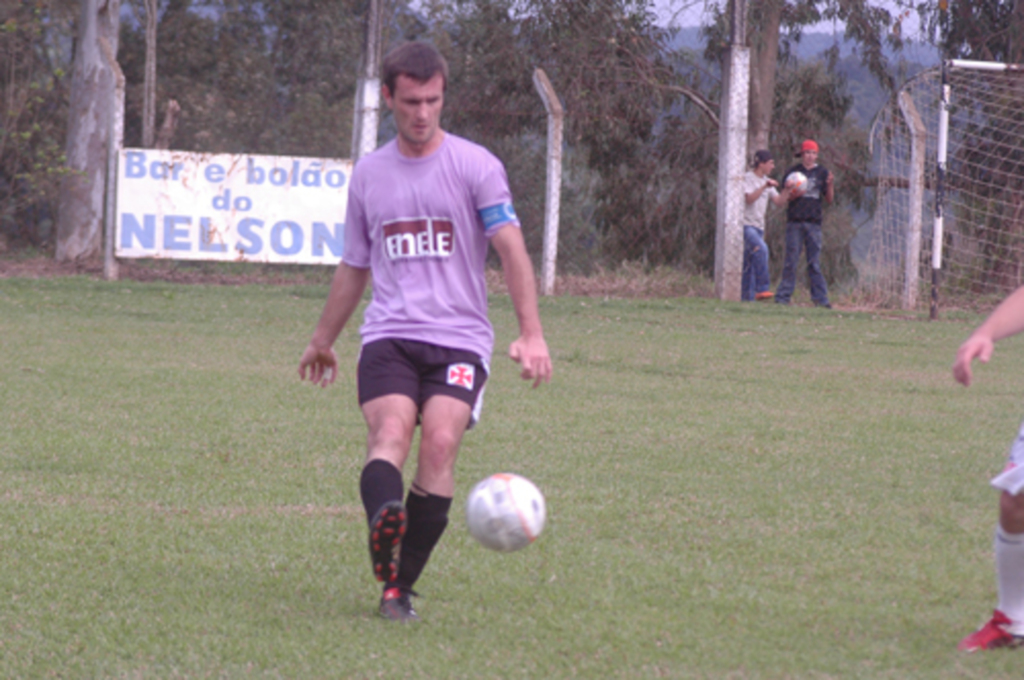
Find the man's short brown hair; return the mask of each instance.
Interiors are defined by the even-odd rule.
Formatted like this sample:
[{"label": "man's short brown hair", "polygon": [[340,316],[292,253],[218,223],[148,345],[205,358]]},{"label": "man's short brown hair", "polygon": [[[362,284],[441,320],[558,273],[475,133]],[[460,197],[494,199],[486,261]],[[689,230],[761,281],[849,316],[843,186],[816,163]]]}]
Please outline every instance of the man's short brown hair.
[{"label": "man's short brown hair", "polygon": [[439,73],[443,76],[445,89],[446,89],[448,77],[448,65],[443,56],[430,43],[412,41],[403,43],[389,51],[383,61],[383,80],[390,93],[394,94],[397,79],[399,75],[404,75],[424,84]]}]

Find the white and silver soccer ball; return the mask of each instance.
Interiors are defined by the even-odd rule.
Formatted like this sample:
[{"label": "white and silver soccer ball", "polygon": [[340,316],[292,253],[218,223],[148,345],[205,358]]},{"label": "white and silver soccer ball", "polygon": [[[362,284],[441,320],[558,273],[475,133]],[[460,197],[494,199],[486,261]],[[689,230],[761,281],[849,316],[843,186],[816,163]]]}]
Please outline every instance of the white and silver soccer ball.
[{"label": "white and silver soccer ball", "polygon": [[534,541],[544,528],[546,517],[545,499],[537,487],[525,477],[509,473],[498,473],[485,478],[474,487],[467,498],[466,519],[470,534],[485,547],[502,552],[510,552],[522,549]]},{"label": "white and silver soccer ball", "polygon": [[794,171],[787,176],[785,182],[785,186],[791,189],[791,192],[795,195],[799,195],[806,191],[808,183],[808,179],[805,174],[799,171]]}]

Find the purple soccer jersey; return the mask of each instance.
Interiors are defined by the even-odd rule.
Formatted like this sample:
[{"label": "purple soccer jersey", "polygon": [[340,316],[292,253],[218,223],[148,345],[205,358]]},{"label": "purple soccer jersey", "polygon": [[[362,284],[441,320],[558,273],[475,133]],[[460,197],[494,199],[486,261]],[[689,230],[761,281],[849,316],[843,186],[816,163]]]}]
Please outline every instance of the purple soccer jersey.
[{"label": "purple soccer jersey", "polygon": [[424,158],[404,157],[395,139],[360,160],[353,172],[346,219],[343,261],[352,267],[372,269],[373,295],[360,330],[364,344],[385,338],[409,339],[474,352],[489,362],[494,342],[493,329],[487,315],[487,294],[484,270],[489,238],[503,225],[519,226],[502,162],[484,148],[447,132],[439,149]]}]

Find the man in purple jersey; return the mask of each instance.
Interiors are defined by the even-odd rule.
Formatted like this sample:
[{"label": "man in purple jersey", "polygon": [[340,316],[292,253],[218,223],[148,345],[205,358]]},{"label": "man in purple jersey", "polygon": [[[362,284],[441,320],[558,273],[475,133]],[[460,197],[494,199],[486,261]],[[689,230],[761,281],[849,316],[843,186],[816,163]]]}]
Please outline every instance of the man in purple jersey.
[{"label": "man in purple jersey", "polygon": [[[394,49],[384,58],[382,94],[397,123],[398,137],[358,161],[350,183],[343,258],[335,274],[323,314],[300,361],[299,377],[325,386],[335,381],[338,360],[332,346],[360,301],[372,272],[374,290],[361,327],[362,345],[357,372],[359,402],[368,427],[367,456],[359,484],[369,524],[369,549],[375,577],[385,584],[379,611],[386,618],[407,623],[419,619],[410,602],[414,584],[447,526],[454,489],[454,466],[463,433],[477,421],[495,337],[487,315],[487,292],[484,274],[488,243],[498,252],[521,332],[509,349],[509,357],[521,364],[521,376],[536,386],[551,379],[552,365],[539,317],[534,274],[512,203],[505,170],[500,161],[486,149],[442,130],[439,126],[448,71],[444,58],[431,45],[410,41]],[[422,428],[415,476],[404,503],[402,470],[409,455],[416,424]]]}]

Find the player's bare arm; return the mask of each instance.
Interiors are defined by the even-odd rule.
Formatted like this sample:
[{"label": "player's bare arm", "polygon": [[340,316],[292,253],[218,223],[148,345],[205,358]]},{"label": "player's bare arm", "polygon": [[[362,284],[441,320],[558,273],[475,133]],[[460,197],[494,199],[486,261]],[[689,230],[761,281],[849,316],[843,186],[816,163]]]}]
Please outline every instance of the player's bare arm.
[{"label": "player's bare arm", "polygon": [[490,241],[502,262],[505,278],[519,323],[520,335],[509,347],[509,357],[522,366],[521,377],[525,380],[533,380],[533,386],[537,387],[542,382],[549,382],[553,371],[548,348],[544,338],[538,310],[536,284],[532,265],[520,229],[511,224],[499,229]]},{"label": "player's bare arm", "polygon": [[369,270],[351,267],[342,262],[336,270],[323,312],[311,339],[301,358],[298,370],[300,379],[308,379],[313,383],[325,387],[334,382],[337,375],[337,357],[333,349],[334,342],[358,305],[369,280]]},{"label": "player's bare arm", "polygon": [[995,342],[1024,331],[1024,287],[1021,287],[1004,300],[958,349],[953,368],[954,379],[968,387],[972,380],[972,362],[975,358],[986,364],[993,354]]},{"label": "player's bare arm", "polygon": [[[760,196],[770,187],[778,188],[778,182],[771,178],[765,178],[765,182],[761,187],[754,191],[745,194],[745,199],[747,204],[751,204],[757,201]],[[772,197],[773,202],[776,197]]]},{"label": "player's bare arm", "polygon": [[784,187],[780,192],[770,198],[771,202],[778,207],[783,207],[788,203],[791,197],[792,189],[791,187]]}]

